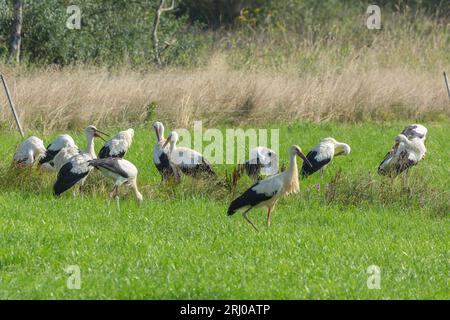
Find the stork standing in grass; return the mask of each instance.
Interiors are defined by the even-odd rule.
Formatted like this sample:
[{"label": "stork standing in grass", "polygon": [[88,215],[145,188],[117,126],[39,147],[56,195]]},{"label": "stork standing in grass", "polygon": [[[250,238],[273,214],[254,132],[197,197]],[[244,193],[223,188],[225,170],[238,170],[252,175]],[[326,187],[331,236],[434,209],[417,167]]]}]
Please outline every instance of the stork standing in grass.
[{"label": "stork standing in grass", "polygon": [[54,161],[53,161],[55,157],[62,149],[67,147],[71,148],[78,149],[73,139],[70,135],[64,134],[59,136],[51,143],[48,146],[44,157],[39,160],[39,165],[44,169],[50,171],[55,171],[56,169],[54,165]]},{"label": "stork standing in grass", "polygon": [[302,158],[306,164],[310,164],[308,160],[302,152],[300,147],[294,145],[290,147],[288,151],[289,157],[289,167],[283,172],[256,183],[252,186],[240,196],[233,201],[230,205],[227,212],[228,216],[232,215],[238,210],[242,208],[247,208],[243,213],[243,217],[252,225],[255,230],[258,230],[254,224],[250,220],[247,215],[250,210],[254,208],[267,207],[267,226],[270,226],[270,214],[278,200],[283,196],[292,193],[297,193],[299,190],[299,182],[296,158],[298,156]]},{"label": "stork standing in grass", "polygon": [[423,140],[418,137],[410,139],[406,136],[401,134],[396,137],[395,141],[396,143],[392,152],[392,155],[390,152],[388,155],[379,166],[378,171],[381,175],[390,175],[394,177],[407,170],[413,166],[417,165],[424,157],[426,152],[426,148]]},{"label": "stork standing in grass", "polygon": [[46,151],[45,147],[42,140],[34,136],[32,136],[24,140],[15,153],[13,157],[13,163],[17,165],[32,166],[35,162],[38,159],[45,155]]},{"label": "stork standing in grass", "polygon": [[95,126],[91,125],[84,130],[85,132],[87,143],[86,147],[84,151],[74,156],[66,163],[62,166],[58,173],[57,180],[54,185],[54,194],[58,196],[69,189],[76,184],[78,184],[80,188],[80,193],[83,194],[83,186],[86,179],[92,168],[89,164],[89,161],[96,158],[94,143],[94,139],[97,137],[104,139],[101,135],[108,135],[98,130]]},{"label": "stork standing in grass", "polygon": [[118,158],[107,158],[105,159],[93,159],[88,162],[90,167],[94,167],[100,170],[104,176],[113,180],[114,182],[114,186],[112,190],[109,194],[109,202],[113,196],[116,202],[117,208],[120,209],[119,202],[119,187],[125,184],[129,185],[131,187],[135,194],[138,204],[141,204],[143,200],[143,196],[139,191],[137,185],[137,177],[138,171],[136,167],[130,162],[124,159]]},{"label": "stork standing in grass", "polygon": [[212,168],[211,164],[203,157],[203,155],[196,151],[185,147],[177,147],[178,135],[174,130],[169,135],[166,141],[163,146],[163,150],[170,143],[170,159],[184,174],[189,175],[196,178],[201,177],[216,177],[216,174]]},{"label": "stork standing in grass", "polygon": [[256,181],[258,180],[261,174],[266,176],[270,176],[278,173],[279,168],[278,157],[274,150],[265,147],[259,146],[250,150],[250,159],[245,161],[244,165],[245,171],[249,177]]},{"label": "stork standing in grass", "polygon": [[[427,128],[419,124],[413,124],[408,126],[402,131],[400,135],[396,137],[396,142],[380,164],[378,168],[378,173],[381,175],[389,175],[396,176],[410,167],[416,164],[425,157],[426,150],[425,143],[427,132]],[[404,137],[409,141],[403,142]]]},{"label": "stork standing in grass", "polygon": [[163,181],[173,178],[176,182],[180,182],[180,174],[179,170],[173,163],[170,159],[169,152],[170,152],[169,147],[166,143],[166,139],[164,137],[164,125],[160,122],[154,122],[153,127],[155,131],[157,143],[155,145],[153,151],[153,161],[157,169],[161,175]]},{"label": "stork standing in grass", "polygon": [[347,155],[351,152],[351,148],[348,144],[336,141],[334,138],[325,138],[318,144],[308,153],[306,157],[309,161],[310,165],[303,163],[301,174],[302,174],[302,177],[306,177],[320,170],[321,176],[323,178],[323,173],[328,164],[332,161],[334,157],[343,155]]},{"label": "stork standing in grass", "polygon": [[123,158],[127,152],[131,145],[134,135],[134,130],[130,128],[130,129],[120,132],[109,140],[104,145],[99,152],[98,158],[102,159],[106,158],[113,157]]}]

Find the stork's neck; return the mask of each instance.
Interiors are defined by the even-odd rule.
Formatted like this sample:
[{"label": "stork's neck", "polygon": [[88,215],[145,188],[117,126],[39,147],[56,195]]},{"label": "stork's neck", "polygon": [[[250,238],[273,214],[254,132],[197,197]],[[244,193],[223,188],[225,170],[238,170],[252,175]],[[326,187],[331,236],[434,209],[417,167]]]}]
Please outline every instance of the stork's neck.
[{"label": "stork's neck", "polygon": [[298,172],[297,162],[296,159],[296,155],[290,155],[290,160],[289,165],[286,171],[287,171],[287,173],[291,175],[292,174],[296,172]]},{"label": "stork's neck", "polygon": [[87,140],[87,144],[85,150],[85,154],[89,155],[92,159],[96,158],[94,143],[94,136],[92,135],[88,135],[86,136]]},{"label": "stork's neck", "polygon": [[290,156],[290,161],[289,165],[287,169],[284,173],[284,189],[286,193],[297,193],[299,190],[299,186],[298,169],[296,159],[296,155],[294,154]]},{"label": "stork's neck", "polygon": [[176,149],[176,145],[177,141],[171,141],[170,144],[170,153],[172,154],[175,149]]}]

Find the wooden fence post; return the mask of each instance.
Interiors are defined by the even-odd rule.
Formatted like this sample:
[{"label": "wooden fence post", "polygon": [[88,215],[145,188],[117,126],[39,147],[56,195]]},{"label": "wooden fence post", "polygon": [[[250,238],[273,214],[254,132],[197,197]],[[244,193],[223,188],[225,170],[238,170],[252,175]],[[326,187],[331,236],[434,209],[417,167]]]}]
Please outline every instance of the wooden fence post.
[{"label": "wooden fence post", "polygon": [[23,129],[20,123],[20,121],[13,103],[6,81],[5,77],[2,75],[0,75],[1,80],[3,84],[4,89],[9,102],[10,107],[13,115],[20,134],[21,134],[23,138],[25,136],[24,133]]}]

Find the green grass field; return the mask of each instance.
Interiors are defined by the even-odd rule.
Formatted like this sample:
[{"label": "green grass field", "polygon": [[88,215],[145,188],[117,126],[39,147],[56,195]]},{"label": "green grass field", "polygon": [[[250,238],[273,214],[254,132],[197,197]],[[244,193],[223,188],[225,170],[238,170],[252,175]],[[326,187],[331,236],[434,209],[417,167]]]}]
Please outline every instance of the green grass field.
[{"label": "green grass field", "polygon": [[[0,133],[1,168],[0,217],[0,298],[67,299],[92,298],[159,299],[163,298],[212,299],[307,299],[312,298],[401,299],[430,298],[449,299],[450,189],[450,125],[443,123],[423,123],[429,128],[426,159],[404,176],[391,181],[376,174],[377,166],[391,146],[395,136],[408,123],[320,124],[300,123],[280,126],[280,155],[282,162],[287,160],[286,148],[292,144],[299,144],[305,153],[323,137],[332,136],[351,145],[353,150],[349,156],[336,158],[326,172],[324,180],[332,182],[333,194],[326,194],[323,187],[319,192],[314,185],[321,181],[318,174],[300,182],[301,193],[281,199],[272,215],[272,226],[268,229],[264,226],[265,210],[254,210],[249,216],[261,229],[256,233],[239,214],[228,218],[225,211],[233,197],[221,183],[197,182],[185,177],[179,187],[161,186],[159,176],[152,162],[152,150],[155,139],[151,128],[136,129],[135,141],[127,157],[140,170],[138,183],[145,198],[143,205],[138,208],[130,192],[121,198],[121,211],[107,205],[106,194],[111,185],[97,173],[90,176],[86,196],[81,200],[70,192],[56,200],[52,195],[53,175],[35,173],[18,175],[8,171],[11,158],[22,138],[8,133]],[[65,284],[69,276],[64,269],[71,265],[78,265],[81,270],[81,290],[69,290]],[[367,267],[377,265],[381,270],[381,290],[370,290],[367,286]],[[222,181],[233,166],[217,165],[216,168]],[[238,192],[245,190],[252,183],[246,178],[239,181]],[[80,147],[84,147],[84,135],[71,133]],[[47,144],[56,134],[44,138]],[[114,133],[118,128],[108,128],[107,132]],[[99,151],[101,141],[96,142]]]}]

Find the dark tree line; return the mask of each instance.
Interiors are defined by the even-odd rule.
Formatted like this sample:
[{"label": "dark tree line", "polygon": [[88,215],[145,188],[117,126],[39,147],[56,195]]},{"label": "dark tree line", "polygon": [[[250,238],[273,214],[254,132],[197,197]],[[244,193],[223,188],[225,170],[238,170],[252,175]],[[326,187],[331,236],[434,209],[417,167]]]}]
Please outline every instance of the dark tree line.
[{"label": "dark tree line", "polygon": [[[21,58],[33,63],[54,64],[63,65],[77,63],[120,64],[124,62],[135,64],[155,63],[161,66],[165,61],[174,64],[188,64],[198,57],[201,59],[199,52],[205,47],[212,45],[211,30],[215,32],[224,29],[239,29],[244,21],[256,25],[270,20],[282,22],[283,26],[300,35],[305,27],[317,26],[323,29],[331,19],[342,19],[350,15],[360,14],[371,1],[347,0],[217,0],[175,0],[170,11],[158,14],[158,8],[164,1],[166,6],[171,7],[171,0],[79,0],[75,1],[61,0],[0,0],[0,58],[8,57],[16,62]],[[450,0],[378,0],[377,3],[387,10],[408,11],[418,11],[422,13],[446,18],[450,17]],[[77,4],[82,10],[82,26],[80,30],[72,30],[66,27],[67,14],[66,9],[70,4]]]}]

